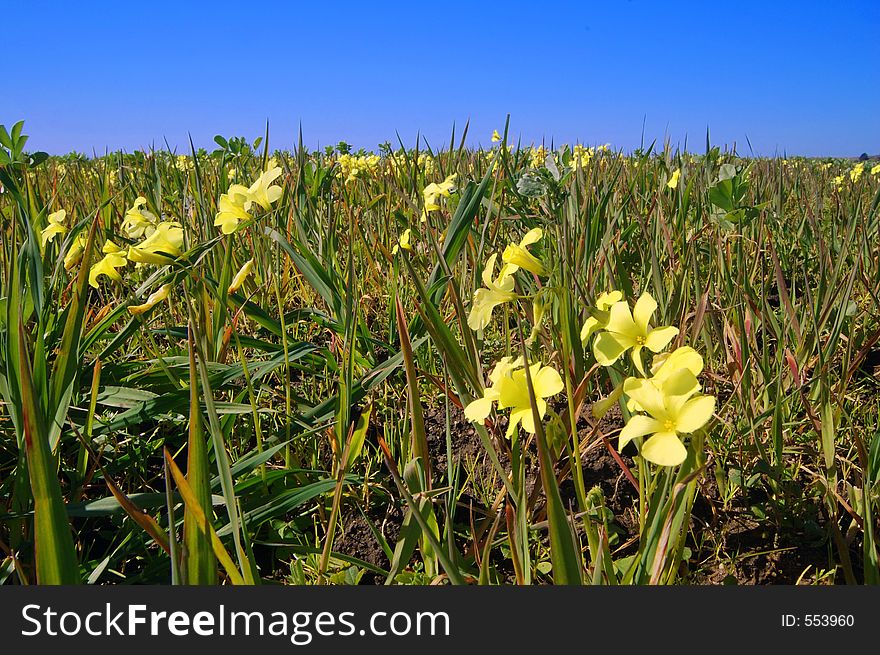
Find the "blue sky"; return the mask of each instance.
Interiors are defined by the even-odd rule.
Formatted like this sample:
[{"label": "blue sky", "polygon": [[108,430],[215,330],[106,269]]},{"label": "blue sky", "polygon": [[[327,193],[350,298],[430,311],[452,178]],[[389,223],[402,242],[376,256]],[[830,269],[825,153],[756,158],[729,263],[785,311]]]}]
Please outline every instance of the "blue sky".
[{"label": "blue sky", "polygon": [[741,154],[748,154],[747,137],[757,154],[851,155],[880,153],[880,4],[876,0],[724,2],[617,0],[570,2],[446,2],[414,7],[412,2],[335,2],[14,2],[2,10],[8,28],[2,42],[5,62],[0,85],[0,124],[25,119],[30,148],[59,153],[73,149],[88,152],[165,145],[188,150],[188,133],[197,146],[210,146],[214,134],[256,137],[269,120],[272,147],[293,147],[301,124],[305,142],[314,148],[342,140],[369,148],[399,135],[410,146],[419,132],[435,147],[448,142],[453,124],[459,129],[470,119],[470,143],[488,143],[492,128],[501,129],[509,112],[512,135],[531,141],[606,143],[629,149],[654,138],[702,149],[708,125],[714,144],[736,143]]}]

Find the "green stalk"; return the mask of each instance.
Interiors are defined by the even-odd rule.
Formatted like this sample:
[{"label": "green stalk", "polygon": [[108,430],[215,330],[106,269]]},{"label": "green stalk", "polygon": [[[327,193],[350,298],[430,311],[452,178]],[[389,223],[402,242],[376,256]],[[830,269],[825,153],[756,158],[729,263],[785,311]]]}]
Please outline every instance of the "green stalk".
[{"label": "green stalk", "polygon": [[27,353],[25,332],[23,323],[19,322],[17,332],[17,342],[19,357],[21,413],[30,480],[34,503],[34,522],[37,577],[37,583],[47,585],[77,584],[81,582],[80,572],[70,526],[57,475],[57,463],[49,447],[49,432],[45,418],[36,396],[30,363]]},{"label": "green stalk", "polygon": [[207,526],[199,524],[200,520],[209,521],[207,514],[211,507],[211,493],[207,444],[203,429],[199,389],[199,384],[192,325],[188,329],[188,344],[190,375],[189,379],[190,391],[189,424],[187,448],[187,481],[192,489],[195,500],[205,511],[197,515],[190,504],[186,506],[184,516],[184,535],[183,568],[186,584],[195,585],[212,585],[217,583],[217,572]]}]

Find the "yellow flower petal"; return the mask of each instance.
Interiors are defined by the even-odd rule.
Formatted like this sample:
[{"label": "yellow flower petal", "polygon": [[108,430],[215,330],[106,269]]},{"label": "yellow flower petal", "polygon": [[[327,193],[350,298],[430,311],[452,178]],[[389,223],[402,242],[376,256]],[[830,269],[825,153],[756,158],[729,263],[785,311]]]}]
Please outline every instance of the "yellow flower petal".
[{"label": "yellow flower petal", "polygon": [[483,423],[491,412],[493,400],[494,399],[484,396],[473,401],[466,406],[464,410],[464,415],[469,421]]},{"label": "yellow flower petal", "polygon": [[[532,435],[536,433],[535,417],[530,404],[529,406],[516,411],[521,414],[520,422],[524,430]],[[538,412],[538,416],[542,419],[546,414],[547,404],[545,400],[539,397],[536,397],[536,407]]]},{"label": "yellow flower petal", "polygon": [[492,313],[495,307],[506,302],[512,301],[516,298],[516,294],[512,293],[489,289],[481,288],[475,292],[470,313],[469,313],[467,322],[470,329],[476,331],[485,329],[491,321]]},{"label": "yellow flower petal", "polygon": [[503,378],[511,375],[513,371],[523,366],[523,360],[522,356],[515,358],[509,357],[504,357],[498,361],[490,374],[490,381],[495,385]]},{"label": "yellow flower petal", "polygon": [[65,270],[70,270],[81,260],[86,240],[85,236],[81,234],[74,240],[64,258],[64,264]]},{"label": "yellow flower petal", "polygon": [[715,396],[698,396],[687,401],[678,413],[675,427],[678,432],[685,433],[691,433],[701,428],[708,423],[712,416],[715,408]]},{"label": "yellow flower petal", "polygon": [[630,398],[636,401],[643,410],[647,412],[654,418],[663,421],[669,418],[665,403],[665,399],[661,390],[649,380],[641,378],[627,378],[624,383],[624,393]]},{"label": "yellow flower petal", "polygon": [[128,307],[128,311],[133,315],[140,315],[153,308],[153,307],[167,298],[171,289],[171,284],[167,284],[160,287],[159,289],[149,296],[145,303],[138,305]]},{"label": "yellow flower petal", "polygon": [[275,185],[269,186],[273,181],[282,175],[282,169],[279,167],[274,167],[262,173],[246,192],[249,199],[258,204],[265,210],[270,210],[273,203],[277,201],[281,196],[283,192],[280,186]]},{"label": "yellow flower petal", "polygon": [[622,450],[628,443],[634,439],[662,430],[662,424],[657,420],[647,416],[641,415],[634,415],[629,420],[619,434],[618,443],[618,450]]},{"label": "yellow flower petal", "polygon": [[528,231],[521,241],[519,245],[524,248],[540,240],[543,236],[543,230],[537,227]]},{"label": "yellow flower petal", "polygon": [[543,276],[547,274],[547,270],[540,261],[526,249],[527,246],[535,243],[542,238],[543,232],[541,228],[532,228],[523,238],[519,244],[509,244],[502,253],[502,259],[505,263],[514,265],[529,271],[536,275]]},{"label": "yellow flower petal", "polygon": [[95,288],[99,288],[98,279],[101,275],[105,275],[115,281],[121,281],[121,275],[115,270],[126,265],[127,261],[125,256],[114,252],[106,254],[100,261],[92,265],[89,272],[89,285]]},{"label": "yellow flower petal", "polygon": [[56,236],[60,234],[63,235],[68,231],[67,227],[50,221],[50,224],[40,233],[41,249],[45,249],[47,243],[53,241]]},{"label": "yellow flower petal", "polygon": [[533,255],[524,248],[515,244],[508,244],[502,254],[502,258],[505,263],[514,264],[539,276],[544,276],[548,273],[542,263]]},{"label": "yellow flower petal", "polygon": [[661,382],[674,372],[682,368],[688,369],[696,376],[702,372],[704,363],[701,355],[694,348],[687,346],[683,346],[668,354],[658,355],[654,357],[653,363],[651,369],[653,376],[654,382]]},{"label": "yellow flower petal", "polygon": [[[665,378],[659,385],[661,391],[666,398],[684,397],[688,398],[699,390],[700,386],[698,380],[691,370],[682,367]],[[658,382],[655,377],[650,380],[656,386],[658,386]]]},{"label": "yellow flower petal", "polygon": [[645,347],[655,353],[664,349],[669,343],[679,332],[678,328],[670,326],[658,328],[650,331],[645,338]]},{"label": "yellow flower petal", "polygon": [[646,460],[661,466],[675,466],[682,463],[685,459],[687,455],[687,450],[678,437],[674,432],[658,432],[644,442],[642,445],[640,453]]},{"label": "yellow flower petal", "polygon": [[633,343],[631,340],[626,340],[616,333],[608,332],[600,332],[593,343],[593,354],[597,362],[603,366],[612,366],[628,348],[632,347]]},{"label": "yellow flower petal", "polygon": [[548,366],[540,369],[534,376],[532,381],[536,396],[543,398],[549,397],[561,392],[564,388],[564,384],[560,375],[554,368]]},{"label": "yellow flower petal", "polygon": [[66,210],[61,209],[57,211],[49,214],[47,218],[48,222],[51,223],[61,224],[64,220],[66,216]]},{"label": "yellow flower petal", "polygon": [[634,323],[642,336],[647,336],[648,332],[648,326],[652,316],[657,307],[657,303],[649,293],[643,293],[639,298],[636,303],[632,314]]},{"label": "yellow flower petal", "polygon": [[635,344],[636,337],[643,336],[638,329],[626,301],[620,301],[612,305],[609,311],[609,318],[605,329],[617,335],[626,338],[621,341],[630,344],[625,347],[630,347]]},{"label": "yellow flower petal", "polygon": [[618,290],[614,290],[610,292],[603,292],[597,299],[595,305],[598,310],[603,311],[607,311],[616,303],[622,301],[622,293]]},{"label": "yellow flower petal", "polygon": [[162,222],[157,226],[155,231],[141,243],[129,248],[129,259],[137,263],[149,263],[159,265],[164,265],[180,255],[183,244],[183,229],[178,223],[170,222]]},{"label": "yellow flower petal", "polygon": [[587,318],[581,330],[580,335],[581,342],[585,345],[592,334],[601,327],[601,322],[592,316]]},{"label": "yellow flower petal", "polygon": [[254,260],[250,259],[243,265],[235,275],[231,283],[228,288],[227,292],[231,294],[237,291],[242,285],[252,270],[254,264]]}]

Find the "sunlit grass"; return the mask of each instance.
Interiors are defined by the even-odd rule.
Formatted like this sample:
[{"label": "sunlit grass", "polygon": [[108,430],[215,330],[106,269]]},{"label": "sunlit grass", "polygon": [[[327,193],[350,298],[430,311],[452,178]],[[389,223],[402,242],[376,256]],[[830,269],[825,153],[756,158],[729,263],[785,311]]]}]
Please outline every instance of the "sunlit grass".
[{"label": "sunlit grass", "polygon": [[[605,146],[512,145],[504,128],[485,150],[468,148],[456,133],[444,151],[413,147],[354,153],[344,142],[320,152],[269,149],[269,133],[254,141],[218,137],[215,151],[114,153],[95,159],[27,153],[20,125],[0,129],[0,216],[2,272],[0,283],[0,584],[73,582],[350,584],[367,579],[385,584],[638,584],[749,581],[878,583],[880,325],[878,321],[880,166],[843,160],[742,158],[714,147],[699,155],[656,147],[626,154]],[[767,554],[798,551],[790,570],[751,574]]]}]

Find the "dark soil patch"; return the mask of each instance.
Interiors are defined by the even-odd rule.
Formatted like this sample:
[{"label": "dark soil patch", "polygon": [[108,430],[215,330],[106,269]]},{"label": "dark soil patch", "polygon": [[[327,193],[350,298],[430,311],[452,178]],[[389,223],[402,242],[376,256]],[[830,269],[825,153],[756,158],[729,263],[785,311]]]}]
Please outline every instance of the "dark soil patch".
[{"label": "dark soil patch", "polygon": [[[473,425],[464,415],[463,411],[457,407],[451,405],[449,419],[449,431],[454,461],[460,465],[465,461],[476,461],[485,458],[485,451],[482,442]],[[444,480],[448,471],[447,448],[446,410],[443,406],[434,408],[424,408],[424,420],[433,477],[435,481]]]},{"label": "dark soil patch", "polygon": [[[333,550],[360,559],[387,571],[391,564],[382,547],[373,533],[367,520],[355,507],[343,518],[341,530],[336,535]],[[395,505],[388,505],[384,508],[373,508],[368,515],[369,520],[384,537],[392,549],[399,537],[403,514],[402,510]],[[385,577],[366,569],[361,579],[360,584],[382,584]]]}]

